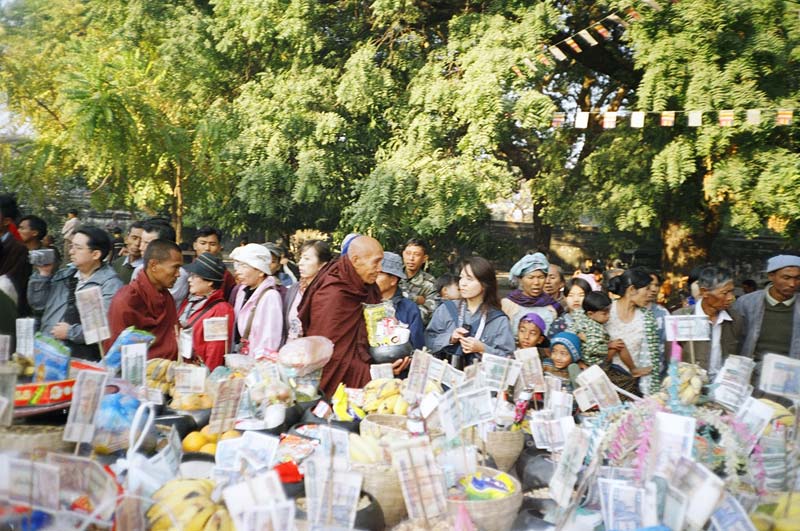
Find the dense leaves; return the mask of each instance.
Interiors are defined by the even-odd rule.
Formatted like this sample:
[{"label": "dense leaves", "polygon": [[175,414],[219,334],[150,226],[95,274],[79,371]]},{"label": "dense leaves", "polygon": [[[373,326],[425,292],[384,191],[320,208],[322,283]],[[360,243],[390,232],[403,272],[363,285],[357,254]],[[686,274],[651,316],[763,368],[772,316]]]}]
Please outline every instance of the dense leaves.
[{"label": "dense leaves", "polygon": [[[678,268],[702,257],[719,231],[735,228],[755,235],[767,228],[790,239],[798,233],[799,127],[774,127],[774,108],[798,108],[800,22],[795,8],[779,0],[664,2],[661,11],[637,5],[641,18],[628,27],[608,22],[611,37],[576,53],[561,45],[569,60],[558,63],[542,50],[620,8],[617,2],[411,1],[210,0],[73,2],[65,0],[17,0],[4,4],[0,26],[0,77],[9,109],[32,130],[31,140],[2,153],[3,187],[20,190],[31,207],[39,208],[83,182],[96,206],[171,214],[179,225],[215,224],[235,233],[258,228],[277,236],[308,226],[341,234],[355,230],[371,233],[393,248],[413,233],[431,239],[442,253],[475,249],[497,256],[506,251],[485,232],[489,204],[529,186],[538,243],[548,244],[550,224],[571,225],[589,219],[610,234],[663,239],[666,259]],[[625,111],[706,110],[702,127],[690,128],[680,112],[675,128],[660,128],[651,114],[644,129],[627,127]],[[764,108],[762,125],[747,126],[740,111],[732,128],[718,127],[715,110]],[[589,129],[551,128],[550,118],[555,111],[593,111]],[[599,120],[603,111],[622,111],[619,128],[603,131]]]}]

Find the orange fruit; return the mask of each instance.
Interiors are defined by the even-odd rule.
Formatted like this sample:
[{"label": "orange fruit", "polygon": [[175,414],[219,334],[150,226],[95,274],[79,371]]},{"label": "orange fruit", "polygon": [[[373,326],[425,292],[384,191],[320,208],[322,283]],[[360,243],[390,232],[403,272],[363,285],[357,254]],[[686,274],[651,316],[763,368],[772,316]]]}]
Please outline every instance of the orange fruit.
[{"label": "orange fruit", "polygon": [[235,439],[236,438],[241,437],[242,434],[238,431],[233,429],[225,432],[219,437],[219,440]]},{"label": "orange fruit", "polygon": [[200,431],[205,437],[206,438],[208,442],[212,442],[213,443],[218,441],[220,437],[220,433],[211,433],[209,430],[209,425],[205,425]]},{"label": "orange fruit", "polygon": [[199,450],[201,453],[205,453],[213,455],[215,455],[217,446],[216,443],[210,442],[201,447]]},{"label": "orange fruit", "polygon": [[186,452],[195,452],[200,451],[203,446],[209,443],[205,436],[199,431],[195,431],[188,434],[184,439],[182,443],[183,450]]}]

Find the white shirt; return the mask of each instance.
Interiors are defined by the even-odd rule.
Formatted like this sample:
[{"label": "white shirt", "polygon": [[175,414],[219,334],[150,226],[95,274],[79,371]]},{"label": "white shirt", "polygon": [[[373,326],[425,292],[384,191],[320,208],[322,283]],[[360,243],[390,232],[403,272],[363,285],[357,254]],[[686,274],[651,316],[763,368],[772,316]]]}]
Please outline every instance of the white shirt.
[{"label": "white shirt", "polygon": [[[712,381],[714,376],[720,369],[722,365],[721,335],[722,327],[722,323],[726,321],[733,321],[727,311],[723,310],[718,313],[716,322],[711,321],[711,346],[709,358],[709,365],[708,369],[709,377]],[[695,307],[695,315],[709,318],[702,308],[702,298],[697,300]]]}]

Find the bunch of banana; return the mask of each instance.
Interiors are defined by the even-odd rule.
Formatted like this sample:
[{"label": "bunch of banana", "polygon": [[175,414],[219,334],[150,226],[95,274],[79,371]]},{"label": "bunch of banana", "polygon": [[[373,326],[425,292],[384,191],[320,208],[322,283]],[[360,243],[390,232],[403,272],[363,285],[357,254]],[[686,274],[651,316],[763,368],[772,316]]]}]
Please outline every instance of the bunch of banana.
[{"label": "bunch of banana", "polygon": [[364,389],[364,410],[368,413],[388,414],[405,415],[409,406],[408,402],[401,396],[401,380],[397,379],[392,379],[385,378],[373,380],[367,384]]},{"label": "bunch of banana", "polygon": [[[681,402],[686,405],[695,404],[700,397],[703,385],[708,382],[707,372],[698,365],[682,362],[678,366],[678,375],[679,379],[678,392],[678,396]],[[668,392],[672,382],[672,376],[667,376],[662,382],[661,389]]]},{"label": "bunch of banana", "polygon": [[366,413],[361,408],[350,402],[344,384],[340,383],[331,398],[331,404],[336,420],[343,421],[352,421],[357,418],[361,419],[365,417]]},{"label": "bunch of banana", "polygon": [[154,503],[147,512],[147,517],[152,531],[179,529],[190,531],[235,530],[233,522],[225,506],[215,503],[211,497],[215,482],[207,479],[176,479],[168,482],[153,494]]},{"label": "bunch of banana", "polygon": [[18,353],[14,353],[12,357],[12,362],[16,365],[18,376],[22,376],[27,377],[33,376],[34,370],[34,365],[33,360],[25,356]]},{"label": "bunch of banana", "polygon": [[350,459],[354,462],[368,464],[378,463],[384,461],[384,453],[380,446],[380,441],[376,438],[370,435],[361,435],[350,432],[349,439]]},{"label": "bunch of banana", "polygon": [[173,394],[175,384],[174,379],[174,372],[172,369],[174,362],[168,359],[158,358],[153,358],[147,362],[146,368],[147,388],[160,389],[163,393],[171,395]]}]

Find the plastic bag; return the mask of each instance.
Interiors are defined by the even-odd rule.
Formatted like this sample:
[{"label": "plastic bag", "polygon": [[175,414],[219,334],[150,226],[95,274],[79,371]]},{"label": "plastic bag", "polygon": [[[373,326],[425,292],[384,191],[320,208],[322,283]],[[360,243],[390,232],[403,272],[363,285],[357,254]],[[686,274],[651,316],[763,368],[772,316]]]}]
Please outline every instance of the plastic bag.
[{"label": "plastic bag", "polygon": [[96,452],[103,454],[108,454],[128,447],[129,431],[140,403],[135,397],[121,393],[105,394],[101,400],[96,422],[94,438],[92,444]]},{"label": "plastic bag", "polygon": [[109,350],[104,358],[104,363],[107,368],[117,371],[121,366],[121,358],[122,346],[143,343],[150,345],[155,338],[153,334],[149,332],[137,329],[133,327],[128,327],[120,333]]},{"label": "plastic bag", "polygon": [[60,342],[54,339],[46,337],[41,334],[36,334],[34,341],[34,365],[33,382],[43,382],[64,380],[68,378],[70,358],[70,349]]},{"label": "plastic bag", "polygon": [[395,310],[391,301],[386,301],[376,304],[364,304],[364,314],[368,337],[369,346],[379,346],[384,344],[388,344],[387,333],[387,327],[391,328],[391,323],[397,323],[395,316]]},{"label": "plastic bag", "polygon": [[294,369],[297,376],[304,376],[325,366],[332,357],[334,347],[333,342],[326,338],[321,336],[308,336],[288,342],[281,348],[278,354],[278,362],[285,367]]}]

